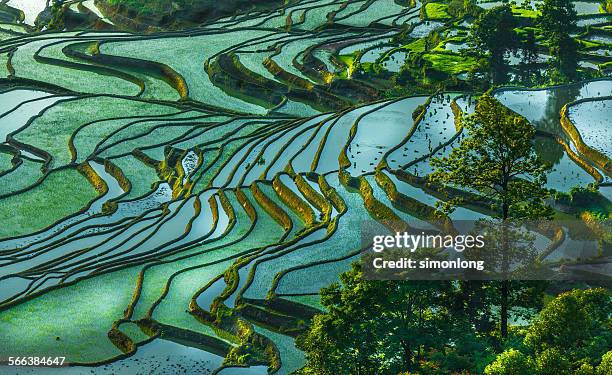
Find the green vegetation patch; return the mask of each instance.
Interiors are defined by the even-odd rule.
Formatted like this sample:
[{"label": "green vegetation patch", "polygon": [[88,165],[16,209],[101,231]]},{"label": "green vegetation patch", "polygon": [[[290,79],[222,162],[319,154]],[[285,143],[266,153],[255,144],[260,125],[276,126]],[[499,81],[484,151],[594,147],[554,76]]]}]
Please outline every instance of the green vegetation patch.
[{"label": "green vegetation patch", "polygon": [[424,52],[425,50],[426,44],[426,40],[427,39],[423,38],[414,41],[402,47],[403,48],[413,52]]},{"label": "green vegetation patch", "polygon": [[452,17],[447,13],[448,5],[439,3],[427,3],[425,7],[425,14],[428,19],[445,19]]},{"label": "green vegetation patch", "polygon": [[517,16],[519,17],[530,18],[537,18],[540,14],[540,12],[536,10],[513,6],[512,9],[512,13]]},{"label": "green vegetation patch", "polygon": [[576,39],[577,41],[582,47],[587,48],[596,48],[603,47],[606,46],[602,44],[597,42],[585,40],[583,39]]},{"label": "green vegetation patch", "polygon": [[446,72],[450,74],[456,74],[468,71],[475,63],[475,59],[471,57],[449,54],[433,53],[423,55],[423,59],[431,62],[433,68],[440,71]]},{"label": "green vegetation patch", "polygon": [[65,169],[51,172],[41,184],[23,193],[5,198],[0,201],[0,216],[4,218],[0,231],[0,238],[21,235],[34,232],[42,229],[67,216],[79,211],[99,194],[84,176],[74,169]]},{"label": "green vegetation patch", "polygon": [[325,311],[325,307],[321,304],[321,300],[320,295],[311,295],[289,296],[282,296],[283,299],[302,304],[311,307],[324,311]]}]

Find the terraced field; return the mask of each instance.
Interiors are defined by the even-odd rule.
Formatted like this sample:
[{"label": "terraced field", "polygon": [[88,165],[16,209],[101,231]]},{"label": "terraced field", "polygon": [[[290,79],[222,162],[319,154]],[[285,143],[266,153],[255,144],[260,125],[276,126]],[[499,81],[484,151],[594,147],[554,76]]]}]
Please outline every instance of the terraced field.
[{"label": "terraced field", "polygon": [[[410,221],[432,228],[434,204],[448,198],[426,187],[424,177],[432,172],[429,159],[450,153],[463,136],[460,118],[473,112],[477,97],[461,92],[428,92],[389,98],[371,81],[352,76],[357,65],[371,64],[392,71],[412,54],[427,54],[435,69],[438,61],[456,60],[451,73],[461,78],[468,64],[454,45],[462,45],[467,21],[437,17],[435,21],[419,17],[421,3],[389,0],[303,0],[270,12],[255,12],[217,20],[186,31],[142,34],[112,31],[26,33],[19,21],[0,23],[0,344],[0,361],[15,355],[68,355],[68,374],[89,372],[92,365],[98,373],[139,373],[153,367],[157,373],[176,373],[184,367],[198,367],[202,373],[239,374],[290,373],[304,365],[304,355],[295,347],[294,339],[304,328],[304,322],[321,309],[317,291],[333,282],[363,250],[358,223],[375,220],[385,232],[385,219]],[[494,96],[537,126],[541,156],[554,163],[547,186],[560,192],[593,184],[609,197],[612,176],[610,146],[612,79],[606,78],[535,90],[512,87],[497,88]],[[584,58],[603,71],[610,63],[609,27],[581,27],[579,37],[592,44]],[[433,30],[444,36],[438,48],[425,52],[418,46]],[[450,220],[475,219],[487,215],[467,207],[456,210]],[[104,16],[91,1],[71,1],[74,10]],[[581,18],[609,24],[610,19],[581,6]],[[569,257],[552,249],[549,262]],[[403,32],[411,39],[405,44],[391,38]],[[426,11],[440,15],[442,8],[429,6]]]}]

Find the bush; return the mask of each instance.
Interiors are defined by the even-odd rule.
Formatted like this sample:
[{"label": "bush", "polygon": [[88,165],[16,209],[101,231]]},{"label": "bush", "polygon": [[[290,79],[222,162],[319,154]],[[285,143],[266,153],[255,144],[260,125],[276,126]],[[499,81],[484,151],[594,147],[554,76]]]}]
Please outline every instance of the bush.
[{"label": "bush", "polygon": [[494,361],[486,367],[484,373],[487,375],[516,375],[533,374],[535,371],[533,364],[529,358],[519,351],[515,349],[509,349],[498,355]]},{"label": "bush", "polygon": [[562,355],[558,349],[554,348],[550,348],[542,352],[536,359],[536,363],[539,374],[544,375],[553,375],[570,373],[570,364],[568,360]]},{"label": "bush", "polygon": [[597,368],[597,374],[600,375],[612,374],[612,350],[611,350],[607,352],[602,356],[602,360],[601,362]]}]

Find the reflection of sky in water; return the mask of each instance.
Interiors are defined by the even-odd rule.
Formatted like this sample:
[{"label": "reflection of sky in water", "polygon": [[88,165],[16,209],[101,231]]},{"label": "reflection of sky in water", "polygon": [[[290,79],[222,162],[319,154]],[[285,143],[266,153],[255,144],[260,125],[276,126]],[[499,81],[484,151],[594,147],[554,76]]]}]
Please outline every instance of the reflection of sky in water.
[{"label": "reflection of sky in water", "polygon": [[567,103],[582,98],[605,96],[612,95],[612,80],[600,80],[582,84],[568,85],[554,88],[538,90],[525,90],[509,89],[497,92],[494,96],[506,106],[525,117],[537,127],[543,130],[548,130],[556,134],[560,127],[559,120],[559,112],[562,106]]},{"label": "reflection of sky in water", "polygon": [[594,70],[598,70],[599,68],[597,64],[586,61],[579,61],[578,64],[580,67],[594,69]]},{"label": "reflection of sky in water", "polygon": [[478,2],[478,6],[484,9],[490,9],[504,4],[500,1],[494,1],[492,2]]},{"label": "reflection of sky in water", "polygon": [[468,48],[467,44],[463,43],[447,42],[444,47],[446,50],[458,53],[463,50]]},{"label": "reflection of sky in water", "polygon": [[384,68],[392,72],[399,72],[401,67],[404,65],[405,61],[408,56],[407,52],[401,50],[396,52],[395,52],[388,57],[382,64]]},{"label": "reflection of sky in water", "polygon": [[600,3],[599,2],[595,2],[577,1],[578,2],[573,2],[575,8],[578,14],[598,14],[599,12]]},{"label": "reflection of sky in water", "polygon": [[365,63],[374,63],[383,53],[387,51],[390,47],[378,47],[367,51],[363,55],[360,60],[360,62]]},{"label": "reflection of sky in water", "polygon": [[594,25],[609,22],[607,21],[612,20],[612,17],[607,15],[600,15],[602,16],[581,19],[577,21],[577,26],[582,27],[584,27],[588,25]]},{"label": "reflection of sky in water", "polygon": [[[512,65],[517,65],[522,62],[523,58],[523,52],[519,50],[515,53],[511,53],[507,54],[506,58],[509,64]],[[535,62],[538,63],[542,63],[546,62],[550,59],[550,55],[539,53],[538,54],[537,58]]]},{"label": "reflection of sky in water", "polygon": [[610,127],[612,123],[610,116],[612,108],[612,100],[597,100],[599,101],[585,102],[569,107],[569,118],[579,131],[584,142],[589,146],[595,149],[609,157],[612,157],[612,150],[610,150],[610,141],[612,138],[612,131]]},{"label": "reflection of sky in water", "polygon": [[252,367],[243,368],[237,367],[229,367],[222,370],[217,375],[266,375],[268,370],[267,366],[254,366]]},{"label": "reflection of sky in water", "polygon": [[414,38],[421,38],[425,37],[432,31],[443,26],[444,23],[436,21],[424,21],[424,22],[416,26],[412,30],[409,35]]},{"label": "reflection of sky in water", "polygon": [[104,15],[101,12],[95,5],[94,0],[87,0],[83,2],[83,5],[96,14],[99,18],[104,19],[105,19]]},{"label": "reflection of sky in water", "polygon": [[567,154],[561,145],[558,144],[554,139],[546,137],[536,137],[536,151],[543,161],[552,164],[552,168],[547,173],[547,182],[546,187],[565,192],[569,191],[572,187],[579,186],[585,186],[590,183],[594,182],[594,178],[571,159]]},{"label": "reflection of sky in water", "polygon": [[591,35],[584,38],[587,40],[602,43],[608,44],[612,44],[612,37],[611,37],[607,35]]},{"label": "reflection of sky in water", "polygon": [[603,49],[591,50],[587,51],[588,54],[603,56],[608,56],[612,55],[612,50],[608,49],[605,49],[601,48]]},{"label": "reflection of sky in water", "polygon": [[23,11],[25,15],[24,23],[29,25],[33,25],[37,15],[45,9],[47,1],[45,0],[9,0],[8,3],[11,7],[17,8]]}]

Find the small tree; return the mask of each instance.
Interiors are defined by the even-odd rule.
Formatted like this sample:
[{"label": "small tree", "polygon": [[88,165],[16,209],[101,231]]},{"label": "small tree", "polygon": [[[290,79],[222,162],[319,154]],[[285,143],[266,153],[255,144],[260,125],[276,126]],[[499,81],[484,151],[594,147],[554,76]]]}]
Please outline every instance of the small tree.
[{"label": "small tree", "polygon": [[[522,58],[520,67],[520,71],[523,81],[527,83],[538,82],[539,80],[539,70],[537,66],[539,55],[535,34],[532,29],[527,29],[524,39],[521,46],[522,54]],[[532,76],[536,75],[536,77]]]},{"label": "small tree", "polygon": [[569,34],[572,29],[576,27],[577,15],[574,5],[570,0],[545,0],[539,5],[540,15],[536,20],[548,42],[551,55],[555,57],[556,67],[559,72],[564,76],[572,79],[575,75],[577,64],[577,51],[578,47],[576,42]]},{"label": "small tree", "polygon": [[514,29],[518,26],[516,19],[512,16],[512,11],[509,5],[505,5],[489,9],[481,13],[474,22],[471,29],[471,42],[477,49],[483,53],[489,53],[489,63],[492,77],[494,83],[499,83],[505,80],[508,69],[505,59],[506,52],[515,52],[519,45],[519,41],[518,36]]},{"label": "small tree", "polygon": [[542,30],[543,34],[549,39],[557,35],[568,35],[572,28],[576,26],[577,18],[577,13],[571,0],[544,0],[539,6],[540,14],[537,21]]},{"label": "small tree", "polygon": [[[430,177],[431,182],[468,188],[476,191],[489,201],[491,209],[498,212],[500,219],[531,219],[547,217],[551,214],[550,208],[545,205],[543,201],[548,195],[548,190],[543,186],[546,182],[546,173],[551,167],[542,161],[536,153],[533,144],[536,130],[526,119],[508,109],[487,93],[480,97],[474,114],[461,119],[467,135],[448,157],[432,158],[432,165],[437,169]],[[447,208],[451,209],[462,201],[452,200],[448,202]]]},{"label": "small tree", "polygon": [[[432,159],[432,164],[436,169],[430,177],[430,182],[444,186],[462,187],[479,193],[485,201],[489,202],[490,208],[498,214],[503,223],[511,219],[531,219],[551,216],[551,209],[545,205],[543,199],[548,196],[548,191],[544,186],[546,179],[546,171],[551,167],[542,162],[534,151],[533,140],[536,130],[526,119],[509,110],[487,93],[479,99],[475,113],[462,121],[468,135],[448,157]],[[510,294],[510,281],[502,280],[500,290],[500,324],[502,337],[506,337]],[[441,209],[449,212],[461,202],[459,198],[444,202]]]}]

